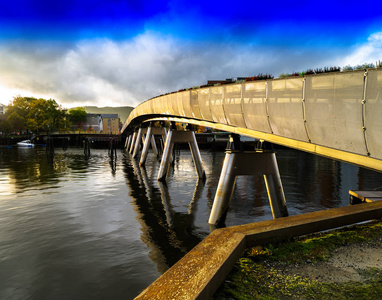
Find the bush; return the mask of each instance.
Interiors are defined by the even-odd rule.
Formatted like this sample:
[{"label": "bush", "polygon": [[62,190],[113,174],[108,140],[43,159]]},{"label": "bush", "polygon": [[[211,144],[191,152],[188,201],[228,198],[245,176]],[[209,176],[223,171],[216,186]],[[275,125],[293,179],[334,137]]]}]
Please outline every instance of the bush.
[{"label": "bush", "polygon": [[372,63],[363,63],[365,64],[355,66],[355,69],[358,70],[373,68],[375,68],[375,65]]},{"label": "bush", "polygon": [[342,71],[350,71],[354,69],[352,66],[348,65],[346,67],[345,65],[342,69]]}]

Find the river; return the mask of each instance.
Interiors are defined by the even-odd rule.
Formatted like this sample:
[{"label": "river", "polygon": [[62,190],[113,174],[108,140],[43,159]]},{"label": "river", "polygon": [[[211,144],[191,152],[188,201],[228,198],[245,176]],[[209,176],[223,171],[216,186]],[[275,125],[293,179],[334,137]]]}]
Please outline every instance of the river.
[{"label": "river", "polygon": [[[174,166],[170,171],[165,185],[156,180],[160,162],[149,155],[145,168],[138,168],[138,161],[122,151],[118,151],[116,160],[111,162],[107,150],[91,150],[91,157],[85,157],[82,149],[70,148],[65,151],[56,148],[54,154],[49,154],[43,149],[0,148],[0,299],[132,299],[211,232],[207,223],[220,174],[224,153],[200,150],[206,174],[206,181],[198,181],[190,153],[186,150],[176,150]],[[382,187],[382,174],[347,164],[289,149],[278,149],[277,156],[280,172],[290,215],[349,205],[349,189],[362,190]],[[272,218],[262,177],[243,176],[238,178],[230,210],[227,215],[226,225],[230,226],[263,220]]]}]

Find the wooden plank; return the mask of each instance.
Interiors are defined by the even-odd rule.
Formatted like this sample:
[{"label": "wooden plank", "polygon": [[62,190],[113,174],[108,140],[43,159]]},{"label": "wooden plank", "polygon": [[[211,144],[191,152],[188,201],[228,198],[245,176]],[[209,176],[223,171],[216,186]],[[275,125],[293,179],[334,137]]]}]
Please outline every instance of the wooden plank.
[{"label": "wooden plank", "polygon": [[364,202],[370,202],[375,201],[382,200],[382,191],[361,191],[357,190],[353,191],[354,190],[349,190],[349,194],[352,196],[357,198],[363,201]]}]

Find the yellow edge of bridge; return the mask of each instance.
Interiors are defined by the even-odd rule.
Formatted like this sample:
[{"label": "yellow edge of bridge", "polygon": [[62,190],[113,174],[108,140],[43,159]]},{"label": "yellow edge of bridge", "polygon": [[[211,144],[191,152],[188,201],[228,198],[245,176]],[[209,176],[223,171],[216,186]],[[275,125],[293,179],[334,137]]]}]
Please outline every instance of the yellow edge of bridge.
[{"label": "yellow edge of bridge", "polygon": [[382,161],[368,156],[365,156],[331,148],[314,144],[307,142],[295,140],[271,134],[244,128],[204,121],[177,117],[156,117],[145,121],[171,121],[183,123],[187,123],[202,126],[209,127],[220,130],[231,132],[250,137],[259,139],[263,139],[269,142],[292,148],[303,151],[333,159],[342,161],[378,171],[382,170]]}]

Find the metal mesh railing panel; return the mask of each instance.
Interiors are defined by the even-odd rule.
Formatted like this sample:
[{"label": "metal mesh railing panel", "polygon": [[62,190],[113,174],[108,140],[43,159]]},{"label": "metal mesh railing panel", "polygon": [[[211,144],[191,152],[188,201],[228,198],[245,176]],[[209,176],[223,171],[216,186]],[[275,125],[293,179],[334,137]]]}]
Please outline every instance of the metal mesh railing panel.
[{"label": "metal mesh railing panel", "polygon": [[169,95],[169,105],[170,105],[169,109],[171,114],[174,115],[179,115],[178,103],[177,98],[178,93],[173,93]]},{"label": "metal mesh railing panel", "polygon": [[367,78],[366,99],[365,106],[365,125],[366,131],[365,131],[367,140],[368,148],[371,157],[379,159],[382,159],[382,69],[375,70],[369,70]]},{"label": "metal mesh railing panel", "polygon": [[365,154],[366,150],[362,128],[362,109],[363,87],[364,71],[353,72],[320,76],[311,76],[306,78],[306,91],[305,95],[306,103],[306,117],[308,130],[312,143],[350,152],[361,154]]},{"label": "metal mesh railing panel", "polygon": [[151,108],[153,112],[154,113],[158,113],[159,109],[159,104],[157,100],[158,100],[158,97],[148,100],[151,102]]},{"label": "metal mesh railing panel", "polygon": [[202,88],[198,90],[198,97],[200,112],[202,116],[203,119],[209,121],[213,121],[211,113],[210,104],[210,89],[208,88]]},{"label": "metal mesh railing panel", "polygon": [[253,130],[265,132],[270,133],[270,129],[267,117],[266,98],[266,81],[260,81],[258,82],[254,82],[246,83],[243,88],[243,110],[245,122],[248,128]]},{"label": "metal mesh railing panel", "polygon": [[183,103],[182,98],[183,100],[183,94],[181,92],[177,92],[179,93],[176,93],[176,99],[179,115],[180,116],[185,116],[183,107]]},{"label": "metal mesh railing panel", "polygon": [[223,96],[224,98],[223,92],[224,94],[223,86],[217,86],[215,87],[210,87],[210,106],[211,114],[213,121],[218,123],[227,124],[227,119],[226,121],[223,105]]},{"label": "metal mesh railing panel", "polygon": [[182,96],[182,105],[184,116],[187,117],[191,118],[193,117],[191,108],[190,95],[190,91],[183,91],[185,92],[181,92]]},{"label": "metal mesh railing panel", "polygon": [[271,128],[274,134],[299,140],[308,141],[304,123],[302,99],[303,99],[303,78],[292,78],[290,79],[286,79],[270,81],[268,83],[268,111]]},{"label": "metal mesh railing panel", "polygon": [[225,86],[224,98],[225,98],[223,103],[225,115],[227,120],[230,125],[242,127],[246,127],[243,116],[241,98],[241,94],[242,84],[232,84]]},{"label": "metal mesh railing panel", "polygon": [[198,91],[197,89],[193,89],[190,91],[191,95],[190,98],[191,110],[194,118],[198,119],[202,119],[199,107],[198,95]]},{"label": "metal mesh railing panel", "polygon": [[161,97],[162,99],[162,112],[166,114],[166,115],[170,115],[171,114],[170,111],[170,95],[165,95]]}]

